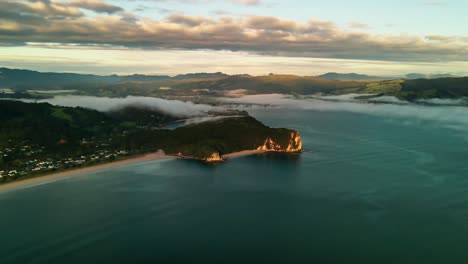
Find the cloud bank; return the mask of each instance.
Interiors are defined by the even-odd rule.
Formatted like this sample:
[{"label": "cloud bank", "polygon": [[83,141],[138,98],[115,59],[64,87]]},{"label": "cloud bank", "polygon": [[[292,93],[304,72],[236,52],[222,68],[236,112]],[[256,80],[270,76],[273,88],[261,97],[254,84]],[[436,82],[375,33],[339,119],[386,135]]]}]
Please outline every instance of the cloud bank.
[{"label": "cloud bank", "polygon": [[[77,46],[101,46],[109,48],[148,49],[213,50],[245,51],[257,54],[279,56],[370,60],[431,62],[468,61],[468,38],[459,36],[429,36],[425,37],[405,35],[376,35],[356,29],[343,30],[332,22],[313,19],[305,22],[296,21],[266,16],[251,16],[211,18],[199,16],[171,15],[158,20],[149,18],[139,17],[103,0],[75,0],[69,1],[39,0],[6,0],[0,2],[0,44],[8,46],[28,45],[37,43]],[[245,5],[258,5],[260,1],[248,0],[235,1]],[[93,11],[95,15],[86,15],[84,11]]]},{"label": "cloud bank", "polygon": [[[214,0],[143,0],[141,1],[156,2],[175,2],[186,3],[197,4],[201,4],[209,2],[214,2]],[[223,0],[221,1],[248,6],[256,6],[261,5],[264,3],[262,1],[258,0]]]},{"label": "cloud bank", "polygon": [[33,102],[46,102],[55,105],[73,107],[81,107],[98,110],[104,112],[121,109],[130,106],[135,106],[148,108],[177,117],[188,117],[203,116],[209,111],[217,110],[216,108],[209,105],[201,104],[195,104],[191,102],[187,102],[176,100],[167,100],[159,98],[130,96],[125,98],[113,98],[84,96],[75,96],[72,95],[68,96],[57,96],[53,98],[35,101]]},{"label": "cloud bank", "polygon": [[377,116],[398,121],[402,123],[421,124],[431,125],[455,130],[464,133],[468,132],[468,107],[464,106],[448,106],[448,104],[454,103],[459,103],[459,99],[454,101],[444,100],[445,106],[428,106],[413,104],[372,104],[353,102],[333,102],[314,99],[294,99],[285,95],[274,94],[270,95],[255,95],[238,98],[230,98],[222,99],[227,102],[238,103],[259,104],[260,107],[266,104],[276,107],[291,109],[322,111],[347,112]]}]

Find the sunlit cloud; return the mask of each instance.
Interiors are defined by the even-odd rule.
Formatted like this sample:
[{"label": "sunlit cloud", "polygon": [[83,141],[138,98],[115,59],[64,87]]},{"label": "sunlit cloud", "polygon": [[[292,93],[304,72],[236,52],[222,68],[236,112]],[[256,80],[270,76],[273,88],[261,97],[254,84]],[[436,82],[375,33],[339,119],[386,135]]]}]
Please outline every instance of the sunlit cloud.
[{"label": "sunlit cloud", "polygon": [[0,42],[5,43],[35,42],[40,43],[49,42],[67,44],[120,46],[139,49],[173,49],[196,50],[202,49],[217,50],[244,51],[260,54],[277,56],[352,59],[403,61],[468,61],[468,43],[447,41],[440,37],[436,39],[432,36],[426,38],[417,36],[405,35],[392,36],[384,35],[375,35],[365,32],[341,29],[333,22],[313,19],[306,22],[300,22],[268,16],[256,16],[211,18],[200,16],[171,15],[161,19],[141,18],[131,13],[121,12],[117,15],[96,15],[91,17],[83,15],[81,8],[91,9],[97,12],[113,13],[120,9],[103,1],[97,0],[76,0],[68,2],[35,1],[31,2],[17,1],[8,1],[0,3],[0,9],[2,13],[0,28]]},{"label": "sunlit cloud", "polygon": [[416,72],[429,74],[449,72],[458,75],[467,75],[468,62],[410,62],[404,63],[379,60],[365,60],[345,59],[292,57],[261,55],[245,52],[198,50],[145,50],[131,49],[123,47],[61,46],[61,48],[35,43],[33,47],[29,46],[21,47],[5,47],[1,49],[0,64],[5,67],[34,69],[39,71],[93,73],[102,75],[113,74],[130,74],[137,73],[174,75],[193,72],[222,72],[230,74],[239,74],[248,73],[252,75],[265,75],[271,73],[295,74],[305,76],[318,75],[328,72],[357,72],[380,76],[402,76],[410,72]]},{"label": "sunlit cloud", "polygon": [[[189,4],[201,4],[211,2],[215,2],[215,0],[141,0],[139,1],[156,2],[164,3],[173,2],[177,2]],[[262,1],[258,0],[220,0],[220,2],[225,2],[242,5],[249,6],[256,6],[261,5],[264,3]]]},{"label": "sunlit cloud", "polygon": [[[315,19],[299,21],[271,16],[236,14],[238,10],[233,12],[220,9],[216,11],[214,16],[191,16],[159,4],[155,5],[148,2],[171,2],[167,0],[139,0],[130,5],[104,0],[6,0],[0,2],[0,63],[14,67],[55,68],[45,62],[53,60],[67,63],[56,67],[80,72],[89,66],[90,71],[102,72],[107,66],[107,73],[149,71],[139,62],[128,64],[128,57],[137,54],[147,54],[141,60],[150,61],[152,71],[172,74],[175,69],[186,72],[199,69],[237,73],[242,70],[255,74],[262,74],[270,72],[283,72],[307,75],[323,70],[346,72],[362,72],[381,75],[399,75],[404,71],[430,73],[438,72],[436,67],[443,67],[445,72],[460,72],[468,58],[468,40],[467,36],[435,34],[418,35],[404,34],[376,34],[372,26],[361,22],[353,21],[341,25],[332,21]],[[215,3],[227,2],[247,8],[264,5],[266,1],[219,1]],[[143,16],[148,5],[160,15],[155,17]],[[189,6],[214,0],[179,0]],[[167,58],[151,58],[165,53],[175,57],[173,61]],[[10,54],[14,47],[22,49],[20,53]],[[188,65],[182,68],[178,62],[182,59]],[[192,61],[184,60],[184,56],[192,57]],[[208,54],[203,59],[199,54]]]}]

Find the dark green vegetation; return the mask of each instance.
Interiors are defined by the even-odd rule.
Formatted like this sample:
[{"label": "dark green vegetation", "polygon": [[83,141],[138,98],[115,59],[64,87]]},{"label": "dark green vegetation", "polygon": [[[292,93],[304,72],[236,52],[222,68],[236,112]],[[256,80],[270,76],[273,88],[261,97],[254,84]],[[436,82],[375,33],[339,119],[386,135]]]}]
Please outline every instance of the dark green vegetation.
[{"label": "dark green vegetation", "polygon": [[[0,68],[0,88],[7,89],[14,91],[17,98],[29,98],[33,99],[52,95],[33,92],[38,89],[65,93],[70,90],[73,94],[111,97],[142,96],[164,97],[168,98],[182,96],[224,96],[236,92],[247,94],[259,94],[274,93],[308,95],[317,94],[337,94],[358,93],[395,96],[403,100],[410,100],[436,98],[460,98],[468,95],[468,78],[451,77],[450,75],[433,75],[409,74],[406,79],[397,79],[385,80],[381,77],[362,75],[353,73],[349,74],[329,73],[317,77],[273,74],[265,76],[235,75],[231,76],[220,73],[203,73],[180,75],[173,77],[162,75],[101,76],[60,73],[42,73],[31,71]],[[11,93],[7,94],[0,93],[0,97],[11,97]],[[432,79],[414,79],[419,77],[426,77]]]},{"label": "dark green vegetation", "polygon": [[155,149],[159,148],[164,149],[167,153],[174,154],[180,153],[184,156],[203,158],[209,157],[214,153],[219,153],[220,155],[247,150],[253,150],[264,144],[265,140],[270,136],[278,144],[282,146],[288,146],[290,135],[292,131],[288,129],[274,129],[266,126],[252,117],[248,116],[242,117],[230,118],[209,122],[189,126],[181,127],[171,131],[166,130],[159,134],[160,139],[154,138],[153,131],[140,131],[134,136],[128,138],[130,146],[136,145],[137,146],[147,144],[148,147]]},{"label": "dark green vegetation", "polygon": [[390,95],[395,96],[399,93],[402,88],[402,84],[406,80],[384,80],[382,81],[377,81],[373,82],[363,83],[363,85],[359,87],[351,88],[346,89],[336,90],[331,93],[335,94],[345,94],[352,93],[365,94],[386,95]]},{"label": "dark green vegetation", "polygon": [[5,99],[3,98],[12,99],[45,99],[50,98],[50,96],[42,95],[36,95],[28,92],[24,92],[18,91],[20,92],[6,93],[0,93],[0,99]]},{"label": "dark green vegetation", "polygon": [[223,118],[219,120],[182,127],[173,130],[161,129],[160,126],[179,118],[148,109],[134,106],[105,113],[83,108],[58,107],[45,103],[27,103],[5,100],[0,102],[0,180],[4,181],[52,171],[89,165],[112,160],[131,155],[154,152],[162,149],[168,154],[177,154],[198,159],[204,159],[211,156],[214,152],[221,154],[254,149],[262,145],[268,136],[283,146],[287,146],[290,138],[291,130],[270,128],[242,112],[236,112],[237,118]]},{"label": "dark green vegetation", "polygon": [[468,77],[464,77],[462,78],[450,78],[428,79],[424,79],[408,80],[402,83],[402,88],[397,95],[401,98],[408,100],[420,99],[441,98],[448,98],[452,99],[464,97],[468,97]]},{"label": "dark green vegetation", "polygon": [[218,80],[211,80],[182,84],[178,86],[181,89],[205,89],[209,91],[214,91],[221,94],[226,91],[244,89],[249,94],[277,93],[292,94],[296,93],[301,94],[328,93],[337,90],[349,88],[360,87],[364,84],[353,81],[337,81],[324,79],[317,77],[304,77],[292,75],[277,75],[271,74],[267,76],[259,76],[241,75],[231,76]]},{"label": "dark green vegetation", "polygon": [[342,90],[338,92],[342,94],[350,92],[357,93],[361,93],[381,95],[387,95],[394,96],[400,99],[410,101],[421,99],[441,98],[454,99],[468,97],[468,77],[462,77],[458,78],[450,78],[428,79],[402,80],[391,80],[368,83],[365,87],[353,89]]}]

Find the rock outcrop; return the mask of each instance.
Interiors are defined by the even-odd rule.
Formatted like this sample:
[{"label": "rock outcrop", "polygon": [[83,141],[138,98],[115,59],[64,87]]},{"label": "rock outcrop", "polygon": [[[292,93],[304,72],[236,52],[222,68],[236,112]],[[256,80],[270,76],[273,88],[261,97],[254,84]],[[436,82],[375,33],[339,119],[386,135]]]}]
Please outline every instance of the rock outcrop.
[{"label": "rock outcrop", "polygon": [[280,144],[276,142],[270,137],[266,138],[266,139],[263,145],[259,146],[256,150],[260,151],[271,152],[298,152],[302,151],[302,141],[300,136],[298,132],[293,130],[290,134],[290,138],[288,144],[283,146]]},{"label": "rock outcrop", "polygon": [[287,149],[286,147],[286,152],[301,152],[303,147],[302,140],[299,133],[300,132],[294,131],[292,132],[291,133],[291,137]]},{"label": "rock outcrop", "polygon": [[211,156],[204,159],[202,160],[205,162],[213,163],[214,162],[223,162],[224,160],[218,152],[214,152]]}]

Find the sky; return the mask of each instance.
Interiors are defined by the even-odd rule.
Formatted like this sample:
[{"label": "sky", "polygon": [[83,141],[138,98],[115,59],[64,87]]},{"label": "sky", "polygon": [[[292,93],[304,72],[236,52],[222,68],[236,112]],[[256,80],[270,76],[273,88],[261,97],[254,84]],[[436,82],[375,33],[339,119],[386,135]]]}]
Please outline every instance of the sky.
[{"label": "sky", "polygon": [[104,74],[167,74],[171,75],[195,72],[224,72],[230,74],[244,74],[261,75],[271,73],[306,75],[319,75],[327,72],[356,73],[384,76],[398,76],[410,73],[468,75],[468,17],[464,14],[468,8],[468,1],[458,0],[437,1],[397,0],[388,1],[354,0],[287,0],[37,0],[1,0],[0,5],[0,66],[44,71]]}]

